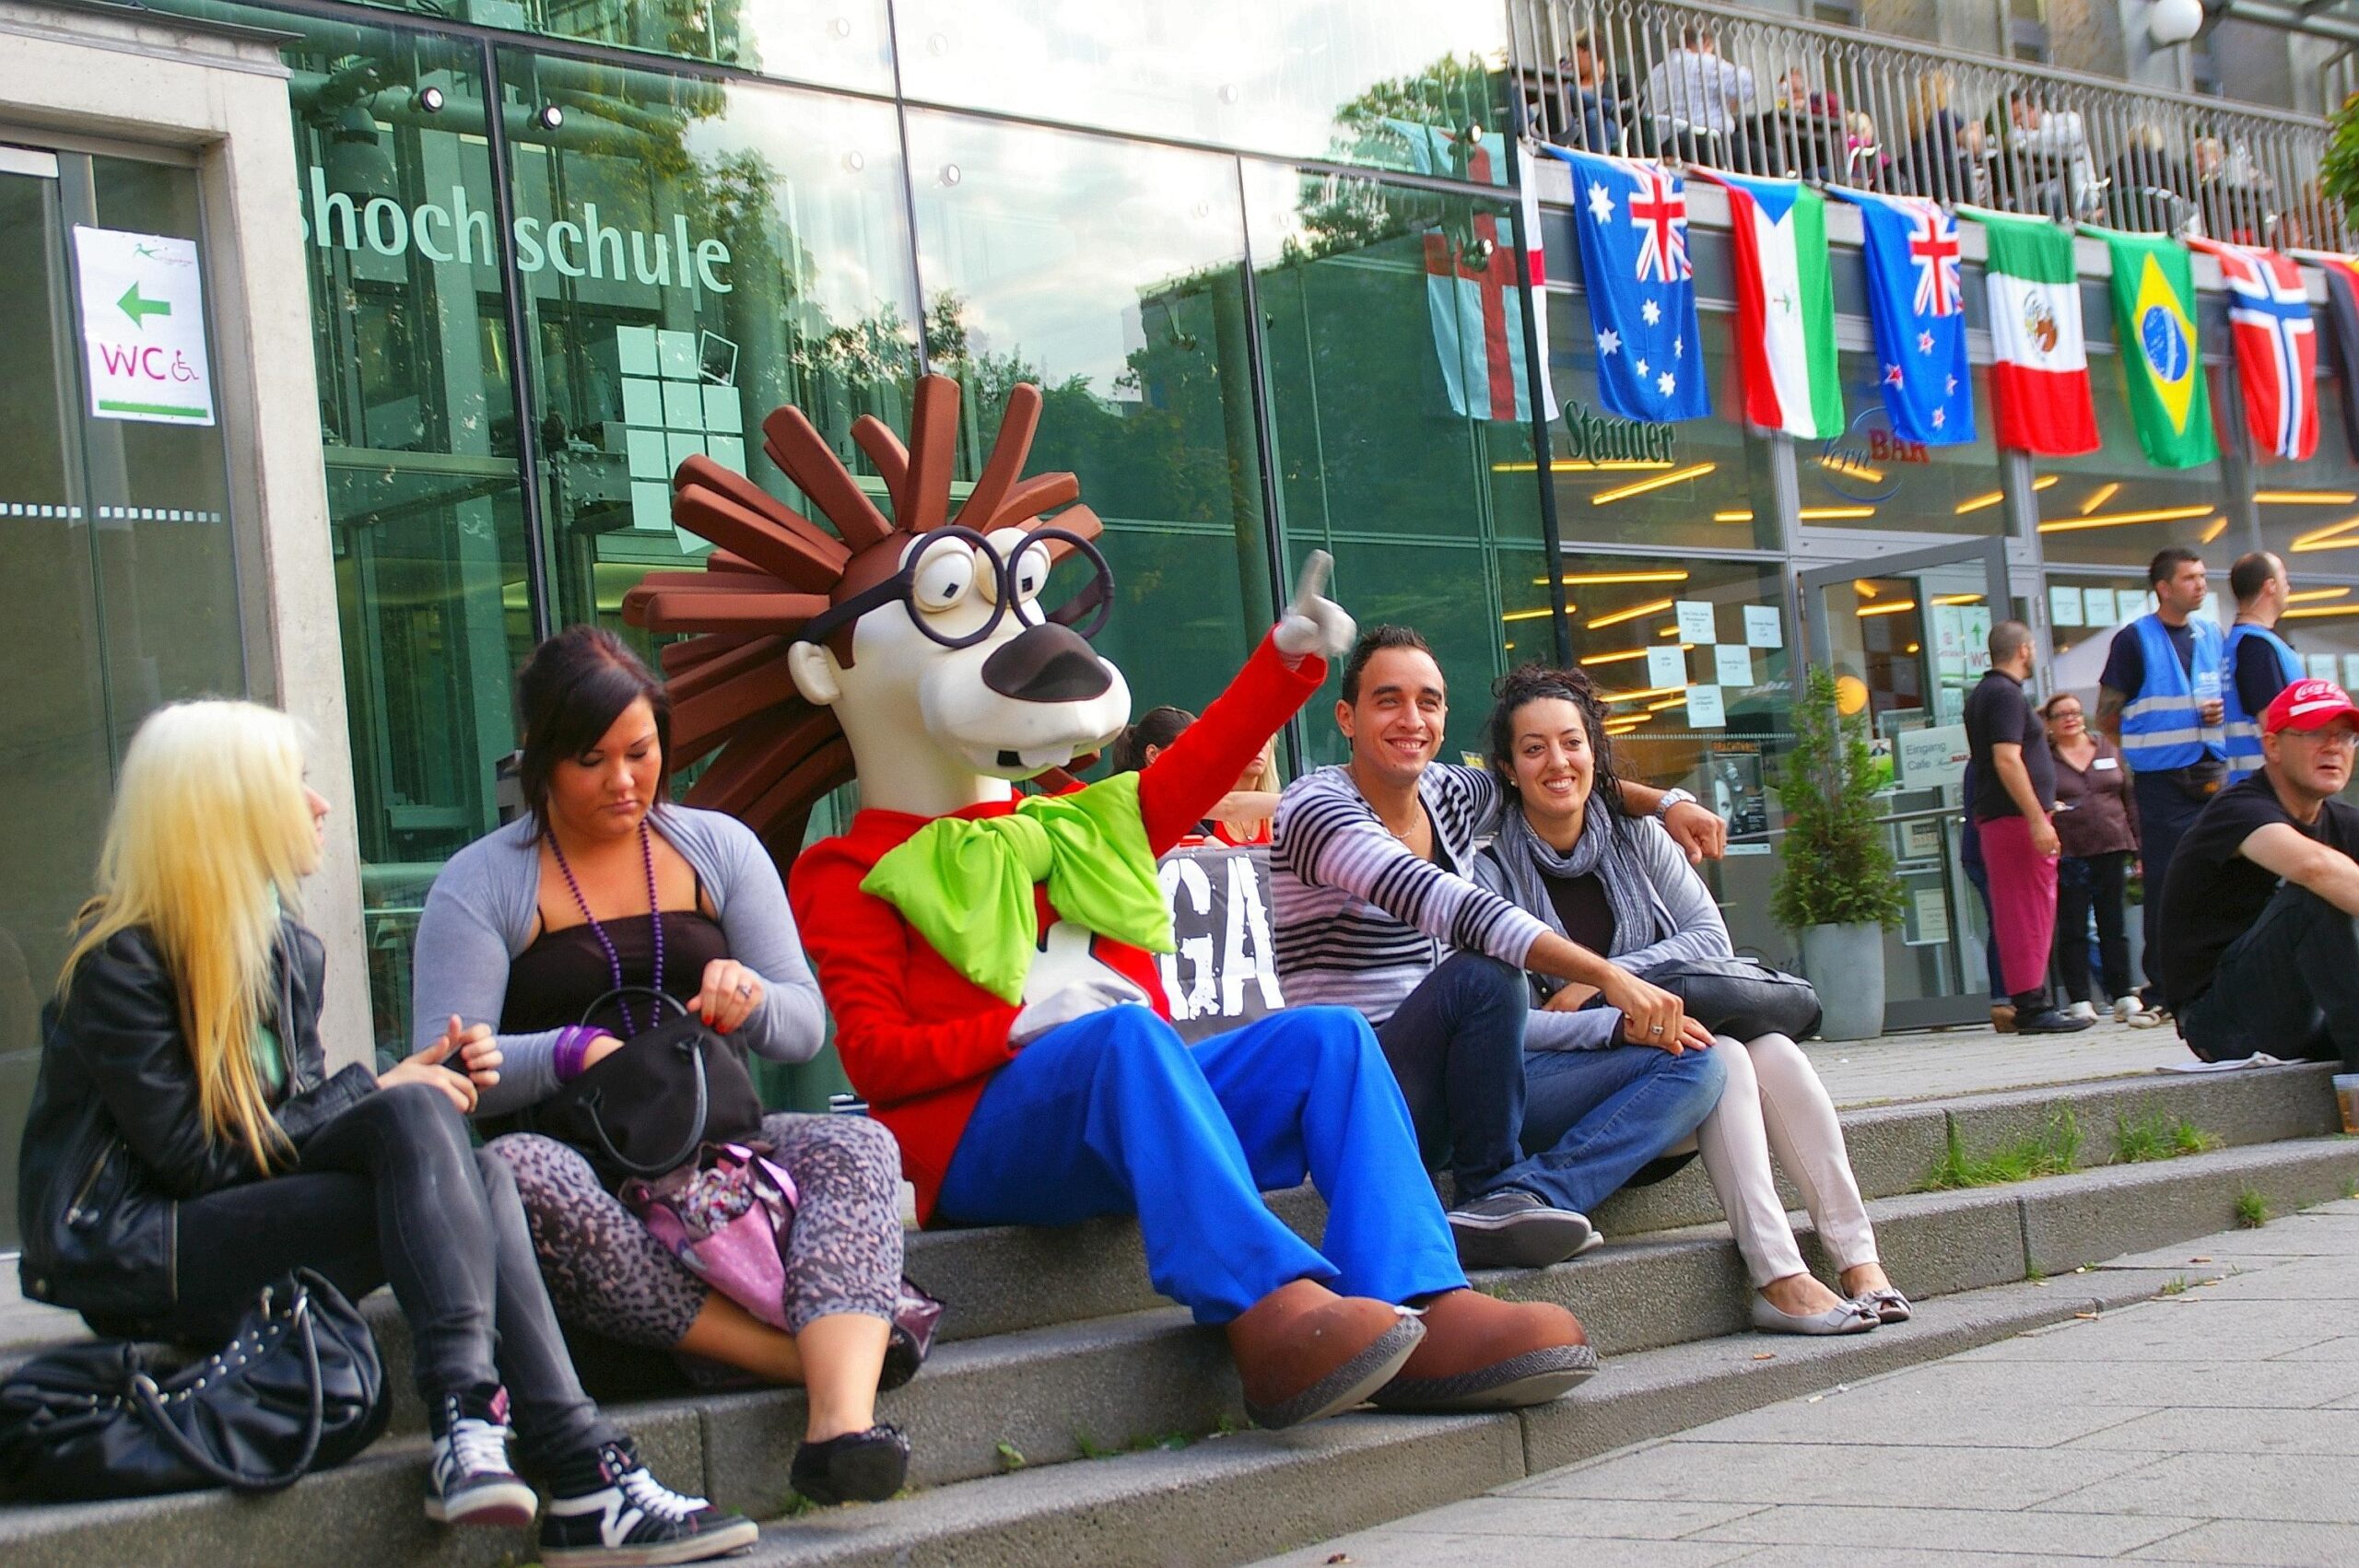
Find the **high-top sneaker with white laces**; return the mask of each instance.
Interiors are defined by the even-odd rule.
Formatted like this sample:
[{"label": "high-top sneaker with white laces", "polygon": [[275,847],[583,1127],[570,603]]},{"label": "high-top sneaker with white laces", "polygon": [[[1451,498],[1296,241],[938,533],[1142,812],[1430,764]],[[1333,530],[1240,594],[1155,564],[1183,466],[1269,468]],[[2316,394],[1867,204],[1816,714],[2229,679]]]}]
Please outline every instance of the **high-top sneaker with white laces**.
[{"label": "high-top sneaker with white laces", "polygon": [[521,1527],[531,1524],[539,1505],[535,1492],[509,1467],[508,1452],[507,1396],[503,1388],[447,1393],[429,1415],[433,1446],[425,1508],[428,1518],[443,1523]]},{"label": "high-top sneaker with white laces", "polygon": [[758,1538],[757,1525],[743,1516],[716,1508],[705,1499],[674,1492],[658,1482],[642,1464],[628,1438],[607,1443],[563,1465],[554,1478],[552,1494],[538,1539],[541,1560],[551,1568],[632,1568],[704,1561],[749,1549]]}]

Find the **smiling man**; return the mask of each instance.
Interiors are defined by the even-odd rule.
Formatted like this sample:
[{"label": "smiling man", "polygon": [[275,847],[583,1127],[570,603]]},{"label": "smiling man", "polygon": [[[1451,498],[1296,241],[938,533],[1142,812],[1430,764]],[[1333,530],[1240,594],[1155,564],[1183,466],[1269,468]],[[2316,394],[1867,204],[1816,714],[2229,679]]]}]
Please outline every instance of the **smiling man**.
[{"label": "smiling man", "polygon": [[[1689,1126],[1711,1107],[1721,1081],[1708,1050],[1688,1050],[1680,1000],[1469,880],[1477,841],[1497,829],[1506,791],[1485,769],[1437,763],[1448,716],[1444,678],[1426,643],[1414,630],[1384,625],[1364,632],[1344,667],[1335,721],[1351,746],[1350,762],[1313,771],[1285,790],[1273,825],[1276,965],[1288,1002],[1350,1005],[1369,1020],[1402,1086],[1429,1165],[1447,1156],[1459,1199],[1449,1218],[1466,1267],[1543,1267],[1586,1250],[1597,1239],[1582,1208],[1614,1189],[1661,1151],[1662,1115],[1624,1115],[1634,1094],[1700,1098]],[[1524,1027],[1532,1003],[1527,968],[1590,988],[1620,1016],[1623,1037],[1649,1050],[1645,1071],[1600,1088],[1596,1105],[1572,1108],[1569,1127],[1542,1149],[1525,1149]],[[1725,825],[1684,794],[1624,782],[1621,798],[1631,814],[1657,813],[1692,860],[1721,852]]]},{"label": "smiling man", "polygon": [[2351,783],[2354,746],[2359,744],[2359,707],[2332,682],[2312,679],[2294,682],[2269,704],[2260,720],[2263,768],[2212,799],[2181,840],[2171,866],[2156,972],[2189,1049],[2205,1060],[2236,1060],[2262,1050],[2278,1057],[2341,1060],[2347,1071],[2359,1071],[2359,810],[2333,798]]}]

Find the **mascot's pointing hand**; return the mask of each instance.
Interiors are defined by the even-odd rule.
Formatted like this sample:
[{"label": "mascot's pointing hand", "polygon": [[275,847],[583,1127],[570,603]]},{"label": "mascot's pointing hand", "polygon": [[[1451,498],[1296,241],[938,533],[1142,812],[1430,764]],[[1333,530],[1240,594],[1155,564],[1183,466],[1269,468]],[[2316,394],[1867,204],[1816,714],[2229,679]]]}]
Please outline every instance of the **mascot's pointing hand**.
[{"label": "mascot's pointing hand", "polygon": [[1357,628],[1353,617],[1339,605],[1322,595],[1332,564],[1332,555],[1322,550],[1313,550],[1306,561],[1298,579],[1297,593],[1274,629],[1273,643],[1291,664],[1314,652],[1332,661],[1347,654],[1356,638]]}]

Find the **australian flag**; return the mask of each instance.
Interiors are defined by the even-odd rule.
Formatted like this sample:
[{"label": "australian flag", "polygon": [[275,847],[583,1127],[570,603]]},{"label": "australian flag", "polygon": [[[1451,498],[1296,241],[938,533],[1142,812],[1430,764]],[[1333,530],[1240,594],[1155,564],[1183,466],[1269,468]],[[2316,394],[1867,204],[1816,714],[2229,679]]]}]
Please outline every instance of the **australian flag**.
[{"label": "australian flag", "polygon": [[1863,215],[1865,265],[1880,394],[1894,432],[1899,439],[1929,445],[1968,443],[1975,439],[1958,230],[1953,217],[1932,200],[1884,196],[1831,186],[1828,193],[1854,202]]},{"label": "australian flag", "polygon": [[1708,416],[1710,409],[1687,243],[1686,200],[1682,178],[1658,165],[1550,147],[1573,168],[1575,227],[1594,338],[1600,400],[1610,413],[1628,420],[1659,423]]}]

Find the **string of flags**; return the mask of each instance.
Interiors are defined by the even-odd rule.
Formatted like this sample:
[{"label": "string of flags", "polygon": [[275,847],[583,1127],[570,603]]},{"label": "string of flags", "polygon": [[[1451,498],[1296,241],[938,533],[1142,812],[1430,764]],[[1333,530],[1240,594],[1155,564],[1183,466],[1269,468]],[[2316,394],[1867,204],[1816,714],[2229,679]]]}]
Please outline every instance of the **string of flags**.
[{"label": "string of flags", "polygon": [[[2044,456],[2078,456],[2099,447],[2071,230],[2049,220],[1920,199],[1697,169],[1689,172],[1726,193],[1731,222],[1738,366],[1747,421],[1805,439],[1832,439],[1846,418],[1837,371],[1825,196],[1859,209],[1879,398],[1895,435],[1930,447],[1976,439],[1958,218],[1983,228],[1997,439],[2001,446]],[[2303,462],[2316,453],[2318,332],[2301,268],[2292,257],[2266,248],[2080,226],[2077,231],[2108,246],[2116,335],[2132,422],[2148,462],[2168,470],[2200,466],[2219,457],[2201,357],[2189,248],[2216,258],[2229,294],[2231,350],[2254,454]],[[1686,175],[1654,162],[1543,146],[1533,149],[1571,166],[1574,228],[1596,352],[1599,402],[1620,418],[1660,423],[1709,416],[1687,235]],[[2323,270],[2343,362],[2359,367],[2359,257],[2301,250],[2294,254]],[[2359,461],[2359,392],[2343,400],[2347,439]]]}]

